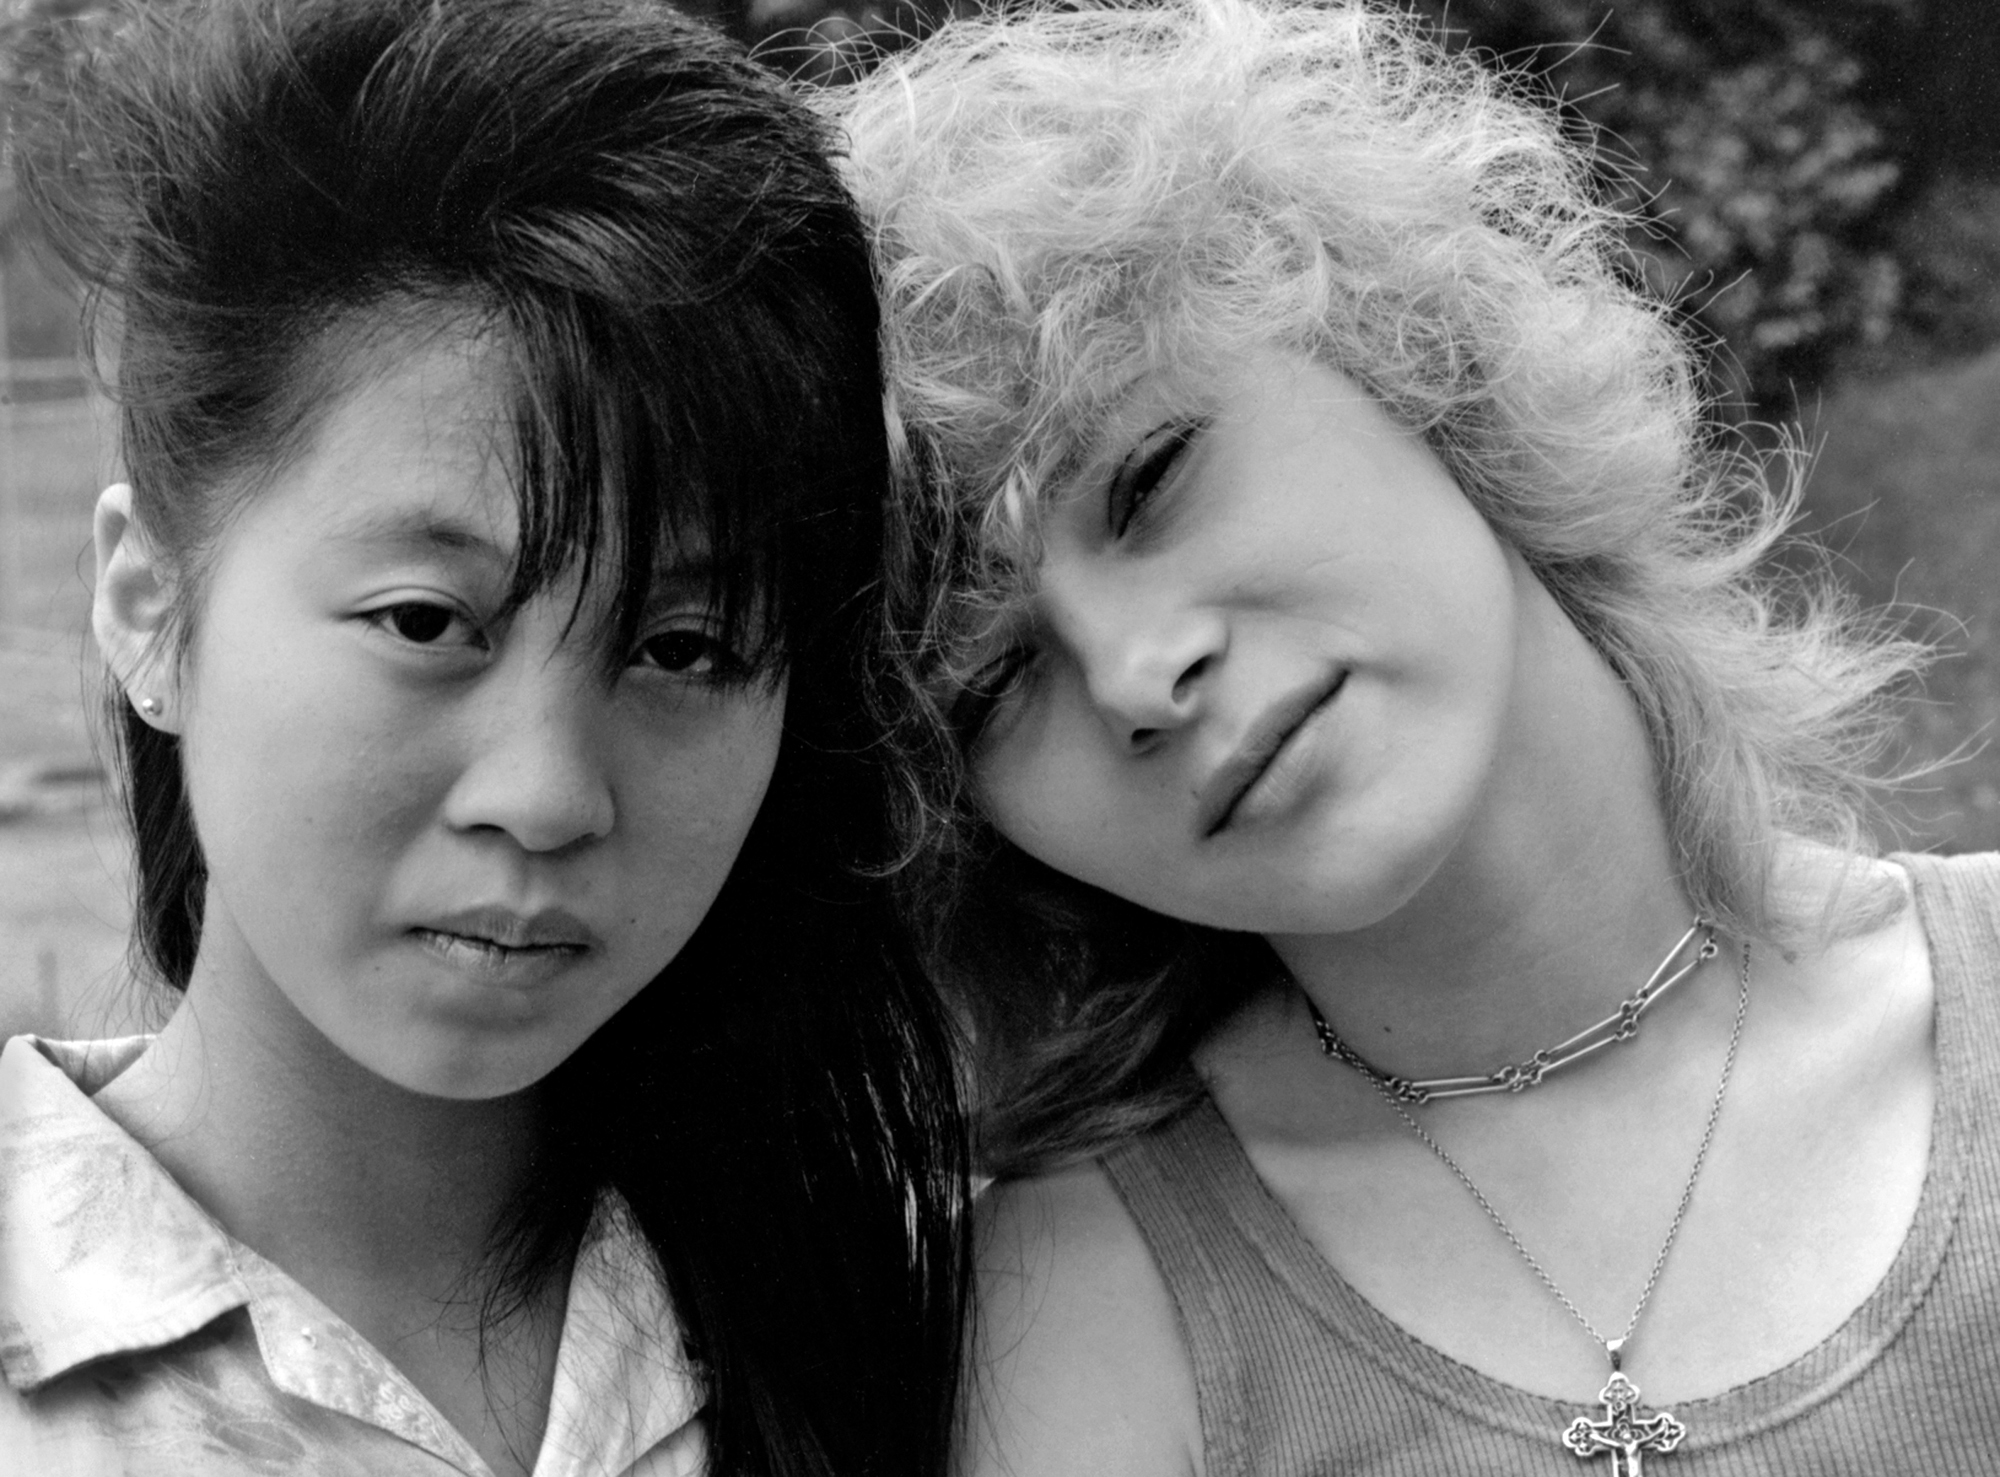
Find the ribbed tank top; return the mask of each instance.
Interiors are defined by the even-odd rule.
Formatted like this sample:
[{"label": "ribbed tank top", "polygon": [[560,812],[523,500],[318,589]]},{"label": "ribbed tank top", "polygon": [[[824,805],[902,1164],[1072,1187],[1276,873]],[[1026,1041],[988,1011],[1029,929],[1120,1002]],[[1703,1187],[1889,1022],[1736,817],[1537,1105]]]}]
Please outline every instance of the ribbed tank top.
[{"label": "ribbed tank top", "polygon": [[[1355,1292],[1319,1254],[1264,1185],[1215,1105],[1206,1097],[1179,1119],[1107,1155],[1102,1162],[1166,1281],[1195,1376],[1207,1477],[1292,1477],[1611,1472],[1609,1456],[1582,1463],[1557,1437],[1584,1405],[1537,1397],[1470,1369],[1404,1332]],[[1840,1329],[1796,1362],[1712,1398],[1670,1404],[1689,1431],[1677,1450],[1645,1459],[1648,1477],[1738,1477],[1742,1474],[1985,1477],[2000,1475],[2000,854],[1949,859],[1897,857],[1912,874],[1935,979],[1938,1098],[1927,1174],[1912,1226],[1886,1277]]]}]

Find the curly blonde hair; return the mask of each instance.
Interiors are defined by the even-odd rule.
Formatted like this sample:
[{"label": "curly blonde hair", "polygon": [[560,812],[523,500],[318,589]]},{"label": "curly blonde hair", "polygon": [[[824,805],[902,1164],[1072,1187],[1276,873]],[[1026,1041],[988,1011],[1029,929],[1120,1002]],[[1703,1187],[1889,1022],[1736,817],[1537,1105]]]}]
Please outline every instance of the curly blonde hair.
[{"label": "curly blonde hair", "polygon": [[1626,245],[1631,224],[1594,184],[1590,151],[1512,77],[1436,45],[1407,16],[1349,0],[1172,0],[1135,8],[1046,8],[958,21],[826,103],[849,135],[847,174],[875,234],[892,396],[903,459],[898,636],[907,693],[909,897],[941,975],[971,1001],[998,1066],[985,1151],[1002,1171],[1094,1148],[1156,1120],[1186,1093],[1176,1064],[1240,991],[1216,983],[1245,964],[1235,944],[1094,895],[1013,853],[976,814],[947,717],[988,623],[1028,589],[1040,507],[1094,444],[1122,392],[1143,373],[1212,394],[1217,371],[1264,345],[1297,350],[1354,378],[1439,457],[1490,524],[1524,559],[1631,690],[1653,744],[1661,799],[1689,898],[1725,930],[1781,938],[1808,925],[1770,883],[1776,842],[1801,835],[1851,853],[1869,848],[1861,809],[1888,721],[1882,693],[1921,663],[1922,651],[1861,617],[1813,567],[1769,562],[1796,512],[1799,457],[1760,462],[1708,414],[1697,347],[1670,306],[1644,293]]}]

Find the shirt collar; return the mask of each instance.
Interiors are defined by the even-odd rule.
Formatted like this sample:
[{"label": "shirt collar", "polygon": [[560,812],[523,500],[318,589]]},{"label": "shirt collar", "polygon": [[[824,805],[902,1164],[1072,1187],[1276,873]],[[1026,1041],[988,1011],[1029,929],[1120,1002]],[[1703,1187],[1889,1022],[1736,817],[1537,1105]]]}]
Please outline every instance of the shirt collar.
[{"label": "shirt collar", "polygon": [[[579,1477],[583,1474],[620,1473],[695,1418],[703,1402],[701,1381],[682,1351],[677,1321],[649,1252],[618,1197],[605,1196],[571,1274],[547,1422],[533,1477]],[[233,1251],[250,1294],[249,1312],[265,1366],[275,1384],[289,1394],[381,1427],[470,1471],[485,1471],[476,1455],[385,1357],[281,1269],[239,1244]]]},{"label": "shirt collar", "polygon": [[567,1477],[570,1473],[620,1472],[693,1420],[705,1401],[703,1378],[684,1353],[679,1326],[652,1250],[642,1238],[623,1200],[613,1193],[602,1200],[572,1274],[547,1428],[533,1477]]},{"label": "shirt collar", "polygon": [[17,1037],[0,1052],[0,1371],[15,1390],[28,1391],[92,1359],[176,1341],[249,1300],[225,1234],[175,1183],[148,1153],[89,1100],[90,1095],[131,1063],[149,1043],[145,1036],[75,1044]]},{"label": "shirt collar", "polygon": [[[146,1049],[147,1036],[96,1042],[54,1042],[19,1036],[0,1051],[0,1371],[15,1390],[29,1391],[93,1359],[156,1348],[183,1338],[231,1309],[247,1306],[266,1372],[286,1392],[386,1429],[472,1472],[485,1470],[478,1457],[384,1357],[282,1270],[228,1237],[145,1150],[89,1099]],[[683,1354],[678,1324],[652,1256],[619,1196],[605,1195],[572,1271],[548,1423],[535,1477],[621,1471],[694,1419],[703,1401],[700,1377]]]}]

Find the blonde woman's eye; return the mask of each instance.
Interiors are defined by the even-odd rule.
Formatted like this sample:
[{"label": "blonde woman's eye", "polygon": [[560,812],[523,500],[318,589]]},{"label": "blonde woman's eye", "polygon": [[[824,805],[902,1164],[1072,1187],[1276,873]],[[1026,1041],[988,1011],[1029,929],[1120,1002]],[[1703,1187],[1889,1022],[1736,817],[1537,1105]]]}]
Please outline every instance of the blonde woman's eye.
[{"label": "blonde woman's eye", "polygon": [[965,684],[951,704],[948,718],[962,745],[969,749],[988,728],[996,715],[1029,681],[1035,657],[1033,647],[1016,644],[982,668]]},{"label": "blonde woman's eye", "polygon": [[1190,418],[1166,423],[1147,435],[1113,474],[1107,490],[1107,523],[1113,535],[1123,537],[1154,494],[1168,478],[1193,440],[1208,426],[1207,418]]}]

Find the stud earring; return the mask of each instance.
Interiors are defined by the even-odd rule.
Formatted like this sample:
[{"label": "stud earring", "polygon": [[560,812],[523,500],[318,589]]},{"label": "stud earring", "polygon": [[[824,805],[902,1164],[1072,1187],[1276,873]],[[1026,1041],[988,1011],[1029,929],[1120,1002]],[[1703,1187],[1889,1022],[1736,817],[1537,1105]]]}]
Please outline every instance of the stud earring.
[{"label": "stud earring", "polygon": [[164,710],[161,703],[156,697],[146,696],[139,699],[137,705],[140,712],[148,718],[158,718]]}]

